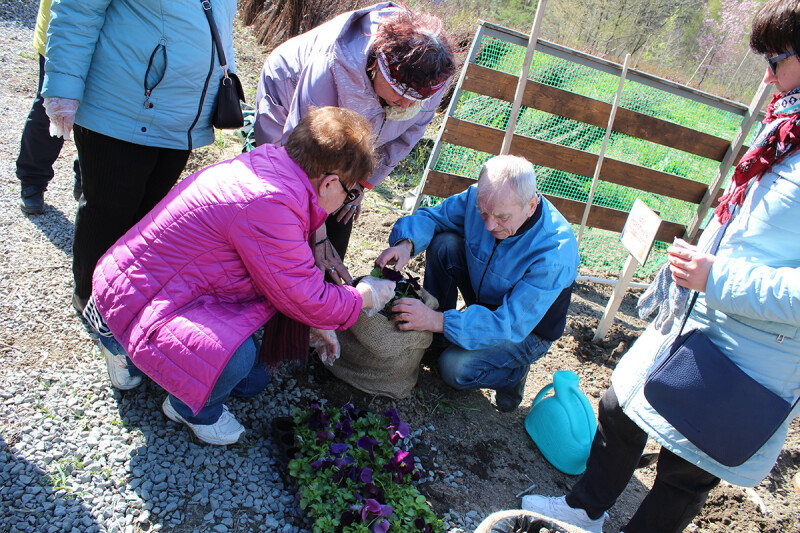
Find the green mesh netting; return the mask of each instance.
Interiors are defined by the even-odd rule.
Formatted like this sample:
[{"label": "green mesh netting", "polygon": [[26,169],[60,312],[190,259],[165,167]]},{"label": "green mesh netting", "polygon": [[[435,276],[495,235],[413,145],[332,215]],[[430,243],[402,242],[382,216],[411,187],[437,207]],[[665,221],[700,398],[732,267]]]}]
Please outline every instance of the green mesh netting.
[{"label": "green mesh netting", "polygon": [[[699,102],[628,80],[623,87],[621,107],[723,138],[731,140],[741,122],[741,116]],[[657,170],[708,184],[718,170],[719,162],[618,133],[611,133],[605,157]],[[611,104],[618,88],[619,77],[537,51],[533,56],[529,79]],[[599,154],[606,129],[523,106],[517,118],[515,134]],[[687,225],[696,211],[694,204],[607,182],[600,180],[592,203],[600,206],[629,211],[635,199],[639,198],[659,213],[664,220]],[[619,234],[586,227],[580,247],[581,264],[596,270],[620,271],[628,254],[619,242]],[[511,103],[475,93],[463,91],[453,116],[464,121],[505,130],[510,115]],[[521,72],[526,48],[492,37],[483,37],[474,62],[480,66],[515,75]],[[591,185],[591,177],[580,176],[535,164],[540,190],[546,194],[586,202]],[[494,155],[444,143],[432,167],[438,171],[476,178],[483,162]],[[637,270],[637,277],[645,277],[665,262],[666,243],[657,242],[647,263]],[[436,202],[428,197],[423,205]]]}]

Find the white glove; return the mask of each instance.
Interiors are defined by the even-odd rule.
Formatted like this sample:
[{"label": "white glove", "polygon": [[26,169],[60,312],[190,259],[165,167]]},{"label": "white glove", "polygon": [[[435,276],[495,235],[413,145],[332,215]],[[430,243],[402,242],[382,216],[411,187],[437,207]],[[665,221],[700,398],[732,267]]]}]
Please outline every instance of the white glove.
[{"label": "white glove", "polygon": [[333,365],[334,361],[339,358],[340,352],[340,345],[335,331],[331,330],[323,330],[311,327],[310,331],[309,346],[314,349],[322,362],[327,365]]},{"label": "white glove", "polygon": [[393,281],[382,279],[371,276],[365,276],[359,282],[357,286],[364,284],[369,290],[371,296],[369,305],[365,304],[363,310],[369,318],[375,315],[395,296],[395,291],[396,283]]},{"label": "white glove", "polygon": [[50,121],[49,131],[51,136],[56,137],[61,137],[66,140],[70,140],[70,133],[73,127],[75,114],[80,102],[78,100],[59,97],[45,97],[43,104]]}]

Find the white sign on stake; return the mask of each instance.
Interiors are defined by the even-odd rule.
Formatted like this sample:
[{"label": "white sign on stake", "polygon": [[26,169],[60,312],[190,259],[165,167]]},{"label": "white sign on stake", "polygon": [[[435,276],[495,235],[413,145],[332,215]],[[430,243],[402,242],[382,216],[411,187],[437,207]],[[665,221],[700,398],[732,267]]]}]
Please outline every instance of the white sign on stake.
[{"label": "white sign on stake", "polygon": [[636,199],[627,219],[620,238],[621,242],[630,253],[595,333],[592,342],[597,342],[603,339],[608,331],[620,306],[635,271],[637,267],[645,262],[654,242],[656,234],[661,223],[661,218],[642,201]]}]

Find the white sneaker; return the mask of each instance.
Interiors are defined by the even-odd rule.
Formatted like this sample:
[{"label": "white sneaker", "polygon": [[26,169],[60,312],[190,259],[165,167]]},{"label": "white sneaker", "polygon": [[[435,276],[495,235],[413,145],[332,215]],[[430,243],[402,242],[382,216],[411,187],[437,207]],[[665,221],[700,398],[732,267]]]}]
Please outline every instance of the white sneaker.
[{"label": "white sneaker", "polygon": [[193,432],[198,439],[206,443],[214,445],[227,445],[235,443],[245,431],[245,429],[228,410],[227,406],[223,406],[223,411],[219,419],[214,423],[209,425],[193,424],[187,421],[178,413],[173,409],[168,395],[162,405],[162,410],[169,419],[177,423],[181,423],[187,425]]},{"label": "white sneaker", "polygon": [[142,381],[142,376],[131,376],[129,372],[125,354],[117,355],[112,353],[100,342],[98,342],[100,349],[103,354],[105,359],[110,380],[114,387],[121,390],[130,390],[140,385]]},{"label": "white sneaker", "polygon": [[547,497],[539,495],[529,495],[523,497],[521,505],[523,509],[579,527],[591,533],[602,533],[603,523],[608,517],[607,512],[600,518],[594,520],[590,519],[584,510],[570,507],[567,503],[564,496],[558,497]]}]

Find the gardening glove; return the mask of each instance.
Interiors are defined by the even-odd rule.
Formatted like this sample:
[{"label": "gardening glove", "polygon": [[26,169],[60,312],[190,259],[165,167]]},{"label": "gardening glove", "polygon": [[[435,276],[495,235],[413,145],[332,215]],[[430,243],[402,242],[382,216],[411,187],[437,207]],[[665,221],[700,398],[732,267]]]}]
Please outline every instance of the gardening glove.
[{"label": "gardening glove", "polygon": [[340,345],[335,331],[331,330],[325,330],[314,328],[310,328],[309,347],[314,349],[322,362],[327,365],[332,365],[339,358],[340,352]]},{"label": "gardening glove", "polygon": [[675,283],[668,263],[665,263],[652,282],[638,300],[638,313],[641,319],[646,319],[658,308],[658,313],[653,323],[656,330],[664,334],[670,331],[676,318],[681,316],[685,313],[691,290],[681,287]]},{"label": "gardening glove", "polygon": [[78,100],[59,97],[46,97],[43,104],[50,121],[49,134],[54,137],[61,137],[65,140],[70,140],[70,133],[73,127],[75,114],[80,102]]},{"label": "gardening glove", "polygon": [[364,276],[359,282],[357,286],[364,284],[369,290],[371,296],[369,305],[365,304],[362,309],[369,318],[376,315],[395,295],[396,282],[389,280],[382,279],[371,276]]}]

